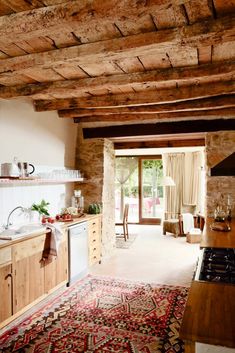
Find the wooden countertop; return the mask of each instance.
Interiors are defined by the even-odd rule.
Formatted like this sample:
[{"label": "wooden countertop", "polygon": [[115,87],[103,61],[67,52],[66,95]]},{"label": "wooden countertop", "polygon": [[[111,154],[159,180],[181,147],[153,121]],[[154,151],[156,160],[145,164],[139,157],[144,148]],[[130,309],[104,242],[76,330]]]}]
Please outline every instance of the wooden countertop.
[{"label": "wooden countertop", "polygon": [[231,230],[227,232],[211,230],[210,226],[213,222],[213,218],[208,218],[205,223],[201,241],[200,245],[203,249],[205,247],[226,248],[235,248],[235,219],[233,219],[230,223]]},{"label": "wooden countertop", "polygon": [[[45,230],[41,230],[37,232],[33,232],[33,233],[25,236],[19,237],[18,237],[15,239],[10,240],[6,240],[0,239],[0,249],[23,241],[27,239],[31,239],[45,233],[45,232],[49,232],[50,230],[45,228]],[[85,215],[79,218],[77,218],[70,222],[58,222],[58,224],[60,224],[62,228],[66,228],[69,226],[73,225],[86,221],[88,221],[96,217],[101,215],[99,214],[85,214]]]},{"label": "wooden countertop", "polygon": [[199,342],[216,345],[231,347],[235,348],[235,286],[228,284],[219,284],[207,282],[194,281],[192,284],[186,306],[182,324],[180,330],[180,337],[187,341]]}]

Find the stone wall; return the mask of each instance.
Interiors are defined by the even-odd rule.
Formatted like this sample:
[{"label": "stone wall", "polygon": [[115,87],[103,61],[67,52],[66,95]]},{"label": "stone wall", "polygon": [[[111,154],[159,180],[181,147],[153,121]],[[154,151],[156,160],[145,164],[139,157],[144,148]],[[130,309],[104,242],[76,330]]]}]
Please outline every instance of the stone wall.
[{"label": "stone wall", "polygon": [[115,156],[113,143],[106,139],[92,139],[84,140],[83,138],[81,129],[78,129],[78,133],[76,153],[76,166],[84,174],[85,182],[81,184],[76,184],[76,189],[82,190],[82,195],[84,196],[85,208],[86,210],[90,203],[102,203],[103,207],[102,228],[102,257],[108,257],[113,253],[115,240],[115,201],[114,197],[115,193],[114,187],[115,175]]},{"label": "stone wall", "polygon": [[235,176],[228,176],[210,177],[210,169],[227,157],[235,151],[235,131],[218,131],[220,132],[207,133],[206,140],[206,155],[207,177],[207,182],[206,207],[208,216],[213,216],[216,200],[218,200],[222,193],[225,196],[229,194],[231,195],[232,203],[233,207],[232,211],[232,215],[235,216]]}]

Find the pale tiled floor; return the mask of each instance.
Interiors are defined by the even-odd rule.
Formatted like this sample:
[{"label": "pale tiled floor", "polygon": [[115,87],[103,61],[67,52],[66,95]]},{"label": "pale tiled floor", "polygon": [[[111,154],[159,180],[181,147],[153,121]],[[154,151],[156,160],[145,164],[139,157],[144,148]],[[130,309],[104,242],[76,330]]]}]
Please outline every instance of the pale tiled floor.
[{"label": "pale tiled floor", "polygon": [[199,244],[188,244],[185,237],[174,238],[171,234],[162,235],[162,227],[151,225],[146,226],[140,225],[129,225],[129,233],[138,234],[136,239],[129,249],[116,249],[115,253],[112,257],[105,261],[100,265],[98,264],[92,268],[91,273],[98,275],[105,275],[139,281],[166,284],[189,286],[192,278],[199,251]]}]

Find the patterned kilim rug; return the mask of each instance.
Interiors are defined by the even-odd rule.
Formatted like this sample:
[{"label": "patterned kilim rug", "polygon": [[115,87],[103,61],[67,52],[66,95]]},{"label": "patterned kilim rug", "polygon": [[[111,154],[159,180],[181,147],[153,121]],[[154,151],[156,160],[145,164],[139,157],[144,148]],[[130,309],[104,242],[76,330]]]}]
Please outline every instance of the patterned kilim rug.
[{"label": "patterned kilim rug", "polygon": [[5,333],[0,338],[0,352],[41,353],[73,353],[77,352],[98,353],[180,353],[184,352],[183,342],[179,338],[178,334],[188,292],[187,288],[183,287],[137,283],[103,277],[88,276],[71,287],[58,297],[53,299],[41,309]]},{"label": "patterned kilim rug", "polygon": [[125,241],[124,237],[122,236],[118,236],[117,234],[116,239],[116,248],[127,249],[129,249],[135,240],[137,236],[137,234],[129,234],[129,238]]}]

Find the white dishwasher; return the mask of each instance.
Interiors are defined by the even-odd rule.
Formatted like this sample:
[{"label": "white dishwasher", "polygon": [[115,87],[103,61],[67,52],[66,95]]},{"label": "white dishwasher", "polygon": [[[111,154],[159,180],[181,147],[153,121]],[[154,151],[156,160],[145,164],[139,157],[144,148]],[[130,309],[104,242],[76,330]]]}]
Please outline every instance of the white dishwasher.
[{"label": "white dishwasher", "polygon": [[85,276],[88,272],[88,239],[87,222],[83,222],[68,227],[68,232],[69,254],[69,278],[68,287],[73,282]]}]

